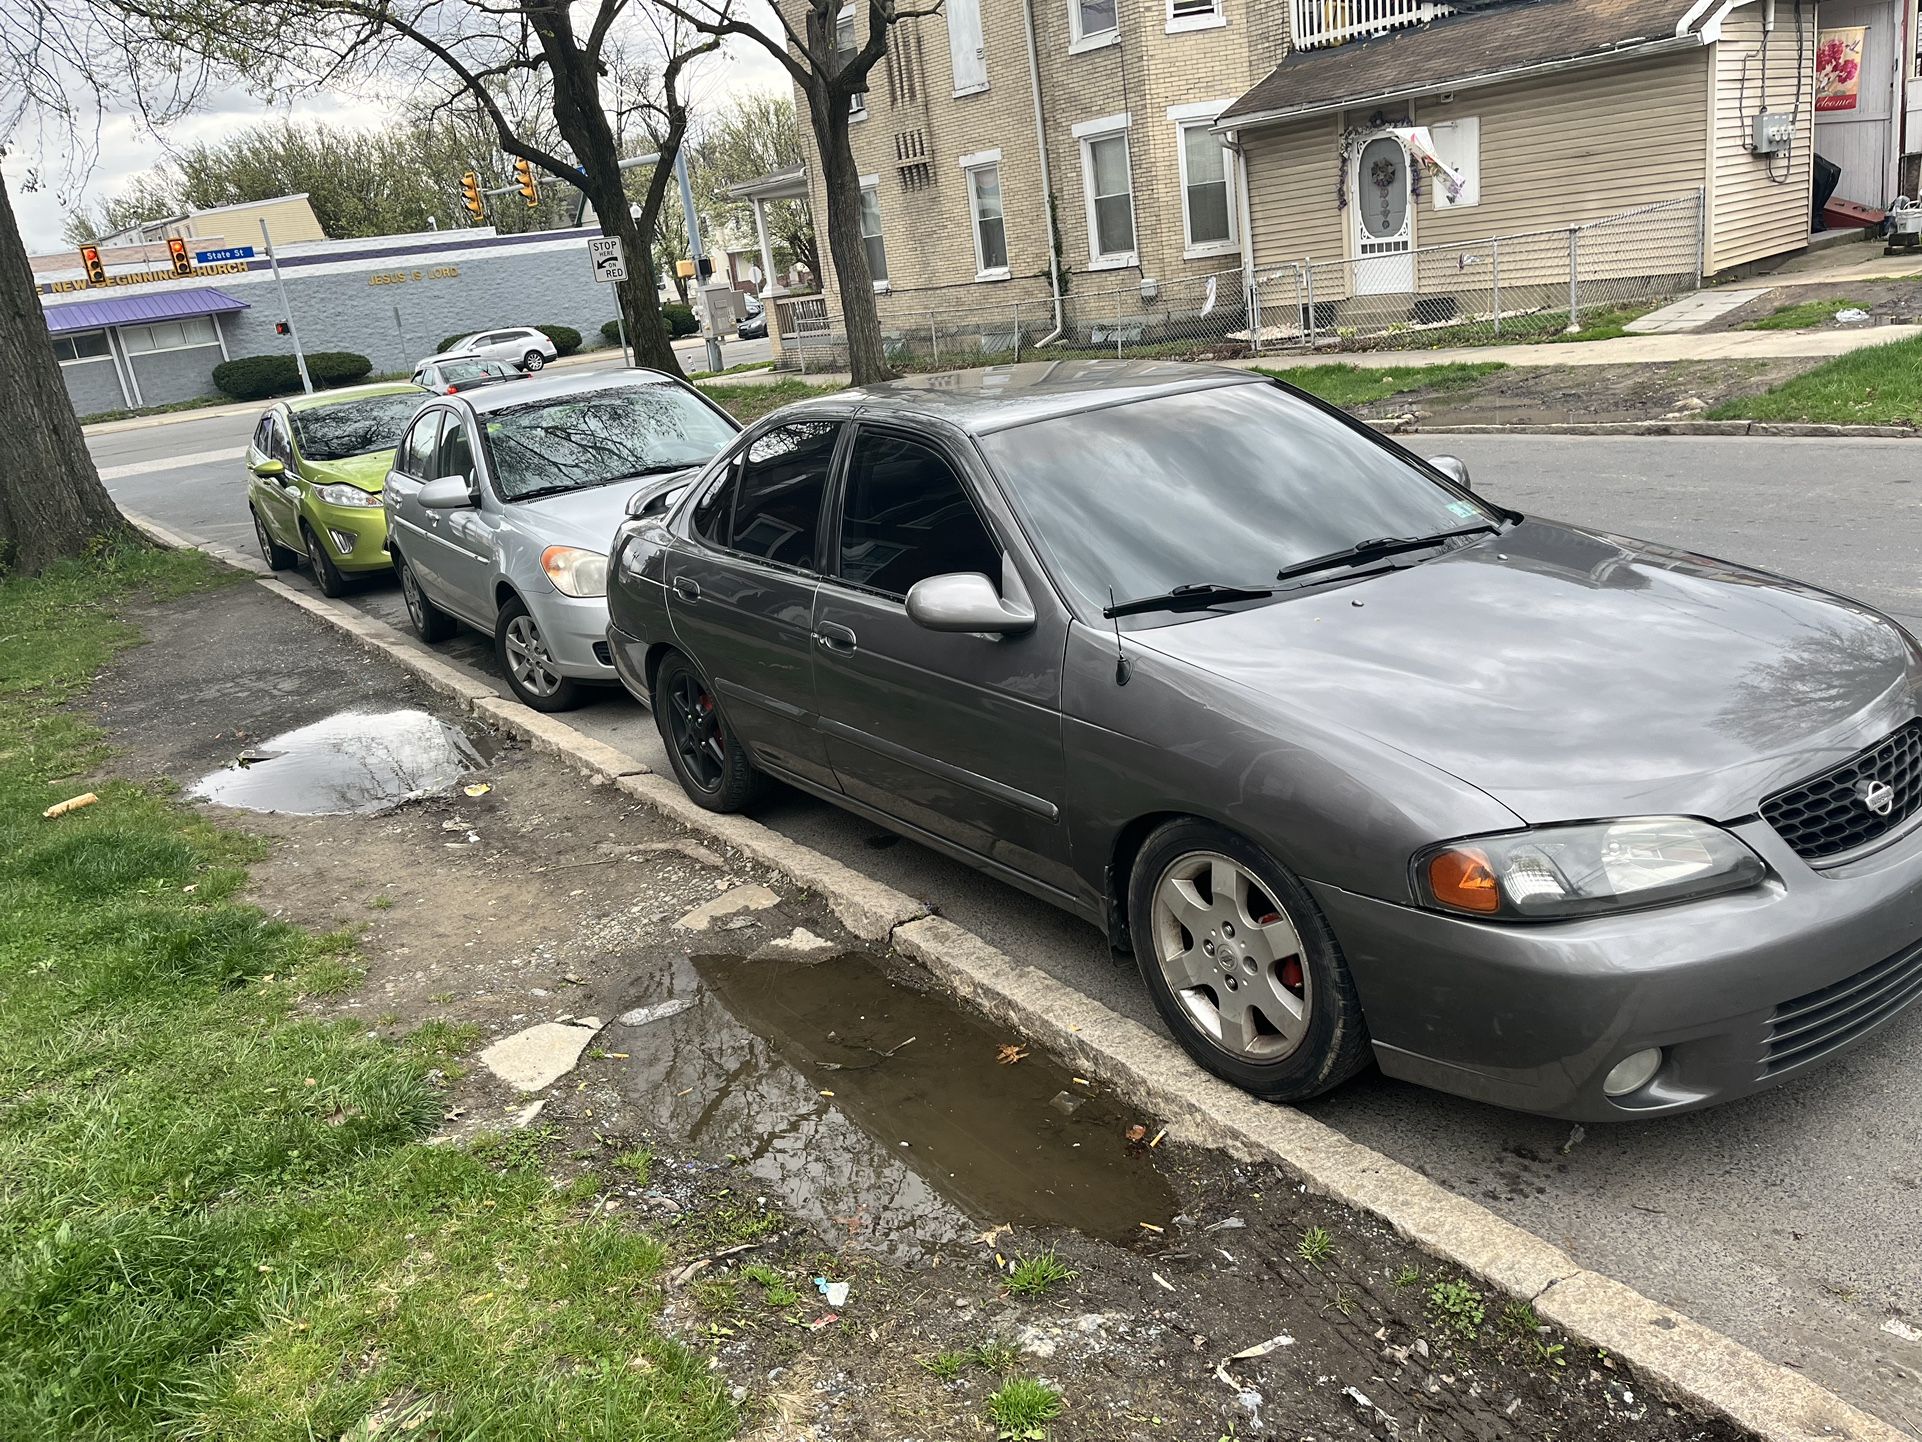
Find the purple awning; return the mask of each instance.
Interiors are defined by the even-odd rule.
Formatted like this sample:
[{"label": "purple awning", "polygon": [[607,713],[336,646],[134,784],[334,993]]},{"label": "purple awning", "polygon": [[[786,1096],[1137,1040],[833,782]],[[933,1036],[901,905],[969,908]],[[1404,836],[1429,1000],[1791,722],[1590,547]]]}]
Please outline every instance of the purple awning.
[{"label": "purple awning", "polygon": [[56,335],[113,326],[137,324],[235,312],[249,305],[215,288],[195,288],[138,295],[115,296],[49,307],[45,311],[49,332]]}]

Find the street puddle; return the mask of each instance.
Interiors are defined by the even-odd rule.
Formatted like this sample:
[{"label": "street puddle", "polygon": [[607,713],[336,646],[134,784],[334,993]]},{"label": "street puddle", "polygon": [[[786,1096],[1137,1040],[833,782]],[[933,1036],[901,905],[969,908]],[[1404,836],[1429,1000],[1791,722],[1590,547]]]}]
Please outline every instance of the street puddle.
[{"label": "street puddle", "polygon": [[1137,1119],[1038,1051],[1002,1061],[1017,1039],[970,1018],[944,999],[896,984],[868,957],[849,955],[811,965],[786,960],[692,959],[673,990],[701,998],[695,1006],[668,1012],[661,997],[626,1014],[641,1024],[611,1029],[609,1042],[632,1058],[623,1071],[633,1102],[706,1149],[738,1158],[781,1206],[828,1238],[909,1256],[1003,1223],[1068,1228],[1116,1242],[1152,1245],[1175,1211],[1175,1196],[1144,1145],[1126,1136]]},{"label": "street puddle", "polygon": [[423,710],[342,713],[252,745],[229,766],[202,779],[188,792],[192,797],[246,810],[306,815],[368,814],[447,788],[466,773],[486,765],[497,750],[486,736],[474,737]]}]

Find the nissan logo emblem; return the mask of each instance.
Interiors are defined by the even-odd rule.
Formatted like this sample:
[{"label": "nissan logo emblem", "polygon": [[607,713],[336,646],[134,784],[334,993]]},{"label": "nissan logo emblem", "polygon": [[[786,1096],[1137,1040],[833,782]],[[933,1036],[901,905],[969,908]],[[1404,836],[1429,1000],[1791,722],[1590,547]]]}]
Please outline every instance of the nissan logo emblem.
[{"label": "nissan logo emblem", "polygon": [[1892,812],[1895,801],[1895,793],[1892,786],[1880,780],[1866,780],[1858,783],[1856,790],[1857,798],[1866,809],[1878,816],[1886,817]]}]

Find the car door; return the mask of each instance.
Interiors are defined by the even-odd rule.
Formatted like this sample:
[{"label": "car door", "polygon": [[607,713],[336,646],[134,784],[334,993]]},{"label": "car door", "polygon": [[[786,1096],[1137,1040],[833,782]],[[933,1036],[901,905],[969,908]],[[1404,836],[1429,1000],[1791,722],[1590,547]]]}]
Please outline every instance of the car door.
[{"label": "car door", "polygon": [[275,539],[287,546],[304,552],[306,548],[301,529],[299,509],[303,486],[292,445],[286,412],[276,410],[269,415],[265,424],[265,459],[281,462],[283,469],[279,477],[262,479],[260,493],[269,527]]},{"label": "car door", "polygon": [[718,694],[731,728],[761,761],[815,785],[836,789],[824,741],[815,724],[812,636],[822,508],[842,421],[799,420],[768,429],[743,444],[692,510],[688,538],[667,557],[668,607],[675,636]]},{"label": "car door", "polygon": [[[1078,892],[1060,809],[1065,790],[1065,760],[1059,695],[1068,617],[1030,556],[1015,544],[1019,535],[971,446],[861,421],[848,444],[835,504],[834,551],[816,591],[815,692],[829,757],[844,792],[908,825],[1055,892]],[[931,632],[908,619],[904,596],[922,578],[957,572],[980,572],[1033,606],[1037,624],[1025,633],[996,636]]]},{"label": "car door", "polygon": [[501,531],[509,523],[503,504],[493,490],[479,482],[474,431],[475,419],[458,409],[448,408],[439,436],[433,471],[436,479],[456,475],[464,480],[475,503],[472,508],[446,511],[438,537],[443,543],[443,580],[453,609],[491,627],[497,608],[494,598],[494,582],[500,571]]},{"label": "car door", "polygon": [[399,547],[422,590],[437,604],[461,616],[467,613],[453,600],[450,582],[451,554],[445,539],[445,512],[428,510],[418,505],[421,486],[436,478],[430,473],[438,458],[438,436],[446,413],[443,407],[429,406],[416,416],[403,436],[385,487],[391,544]]}]

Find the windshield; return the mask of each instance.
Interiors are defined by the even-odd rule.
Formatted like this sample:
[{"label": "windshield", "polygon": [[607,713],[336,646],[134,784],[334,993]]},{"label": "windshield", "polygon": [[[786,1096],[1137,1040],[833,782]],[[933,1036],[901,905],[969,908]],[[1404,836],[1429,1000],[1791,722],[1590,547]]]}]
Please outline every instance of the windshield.
[{"label": "windshield", "polygon": [[623,385],[486,413],[486,435],[495,481],[504,500],[592,487],[629,477],[685,467],[707,461],[733,438],[734,426],[695,395],[673,384]]},{"label": "windshield", "polygon": [[406,424],[424,397],[416,391],[390,394],[291,411],[295,442],[302,458],[322,463],[396,448]]},{"label": "windshield", "polygon": [[[1485,509],[1437,482],[1367,435],[1274,385],[1243,384],[1148,399],[1022,425],[983,437],[980,444],[1004,479],[1060,579],[1085,611],[1097,614],[1110,604],[1202,583],[1255,588],[1275,587],[1278,569],[1376,538],[1425,536],[1493,518]],[[1139,617],[1137,624],[1162,625],[1181,617],[1160,612]]]}]

